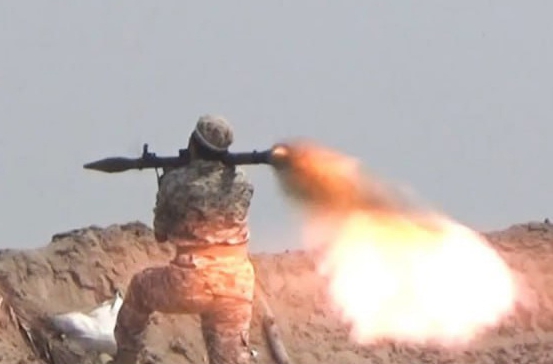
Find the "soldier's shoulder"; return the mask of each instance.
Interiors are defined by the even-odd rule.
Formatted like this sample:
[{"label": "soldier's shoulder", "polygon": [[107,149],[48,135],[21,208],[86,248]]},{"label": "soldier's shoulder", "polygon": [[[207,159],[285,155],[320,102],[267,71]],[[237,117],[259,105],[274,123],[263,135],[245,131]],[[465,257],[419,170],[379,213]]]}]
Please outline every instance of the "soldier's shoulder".
[{"label": "soldier's shoulder", "polygon": [[201,176],[201,172],[193,166],[188,165],[168,170],[162,177],[160,183],[160,190],[172,190],[180,188],[185,185],[188,185],[196,180]]},{"label": "soldier's shoulder", "polygon": [[194,179],[200,176],[205,176],[210,172],[216,169],[212,162],[200,160],[195,160],[186,165],[170,170],[167,174],[167,176],[172,178],[179,179]]},{"label": "soldier's shoulder", "polygon": [[163,178],[164,181],[172,181],[181,180],[187,176],[189,175],[189,174],[186,167],[179,167],[177,168],[171,169],[164,173]]},{"label": "soldier's shoulder", "polygon": [[197,160],[185,166],[168,171],[163,178],[166,184],[178,183],[180,185],[189,183],[200,184],[204,183],[208,184],[214,181],[220,181],[221,179],[227,183],[242,184],[250,185],[251,183],[248,175],[245,170],[239,166],[225,166],[223,163],[211,161]]}]

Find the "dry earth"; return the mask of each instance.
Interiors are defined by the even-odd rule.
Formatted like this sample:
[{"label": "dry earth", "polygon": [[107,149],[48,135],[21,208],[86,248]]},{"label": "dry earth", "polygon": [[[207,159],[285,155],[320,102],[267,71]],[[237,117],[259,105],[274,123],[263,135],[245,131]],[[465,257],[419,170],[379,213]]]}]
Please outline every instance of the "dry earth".
[{"label": "dry earth", "polygon": [[[338,322],[325,297],[323,281],[315,274],[313,260],[303,251],[253,255],[261,288],[267,296],[291,359],[294,364],[421,363],[504,363],[553,364],[553,225],[546,223],[516,224],[505,230],[484,234],[518,274],[525,291],[515,313],[470,347],[456,352],[433,348],[387,342],[372,346],[359,346],[348,340],[347,329]],[[57,338],[39,320],[42,315],[90,308],[111,297],[115,288],[125,288],[134,273],[147,266],[163,264],[172,257],[170,245],[154,243],[151,229],[138,222],[104,228],[90,227],[54,236],[47,246],[34,250],[4,250],[0,252],[0,294],[2,299],[0,317],[0,363],[92,363],[98,359],[84,353],[71,343]],[[154,314],[148,332],[149,355],[147,363],[203,363],[205,353],[197,317]],[[252,337],[253,347],[259,352],[258,363],[274,363],[261,330],[261,308],[256,303]]]}]

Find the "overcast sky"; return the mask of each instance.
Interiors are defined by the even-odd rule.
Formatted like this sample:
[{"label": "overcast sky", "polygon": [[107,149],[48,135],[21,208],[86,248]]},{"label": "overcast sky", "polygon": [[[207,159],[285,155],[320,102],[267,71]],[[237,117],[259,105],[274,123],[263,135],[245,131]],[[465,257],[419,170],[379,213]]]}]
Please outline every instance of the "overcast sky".
[{"label": "overcast sky", "polygon": [[[139,220],[151,225],[156,186],[154,171],[107,174],[83,170],[83,163],[110,156],[138,157],[145,142],[159,155],[169,155],[186,146],[189,134],[201,113],[224,114],[236,129],[233,150],[265,149],[283,138],[305,136],[359,158],[366,166],[383,177],[409,185],[425,199],[459,221],[479,230],[494,230],[530,220],[541,220],[553,212],[553,169],[551,164],[553,121],[553,1],[476,0],[446,1],[222,1],[216,2],[168,1],[0,1],[0,247],[32,248],[47,244],[54,233],[92,225],[105,226]],[[251,215],[253,251],[278,251],[299,247],[291,208],[283,199],[268,166],[246,167],[256,187]]]}]

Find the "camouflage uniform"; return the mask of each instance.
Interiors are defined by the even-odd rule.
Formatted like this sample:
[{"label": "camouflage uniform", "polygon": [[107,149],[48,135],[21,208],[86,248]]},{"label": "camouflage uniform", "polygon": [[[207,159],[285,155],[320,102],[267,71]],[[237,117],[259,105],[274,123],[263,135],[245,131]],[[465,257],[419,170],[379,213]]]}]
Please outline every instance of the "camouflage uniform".
[{"label": "camouflage uniform", "polygon": [[[151,312],[199,314],[210,364],[236,364],[249,363],[249,336],[255,280],[253,267],[248,258],[247,245],[249,238],[247,216],[253,193],[253,187],[242,170],[215,161],[193,160],[188,166],[168,171],[161,180],[154,211],[154,231],[159,242],[167,240],[177,246],[177,255],[167,267],[149,268],[135,275],[131,281],[122,307],[118,316],[115,332],[118,348],[115,363],[134,363],[143,345],[143,335]],[[214,147],[225,145],[233,137],[224,126],[205,118],[199,121],[195,132],[201,133],[205,140],[201,143],[216,142]]]}]

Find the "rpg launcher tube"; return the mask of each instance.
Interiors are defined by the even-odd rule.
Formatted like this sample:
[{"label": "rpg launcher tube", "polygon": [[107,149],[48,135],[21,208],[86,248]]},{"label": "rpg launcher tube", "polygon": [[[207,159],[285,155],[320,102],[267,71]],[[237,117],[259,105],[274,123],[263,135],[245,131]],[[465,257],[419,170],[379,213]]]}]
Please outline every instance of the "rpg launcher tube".
[{"label": "rpg launcher tube", "polygon": [[[85,169],[95,170],[107,173],[116,173],[131,170],[138,170],[154,168],[176,168],[184,166],[190,163],[189,154],[186,152],[174,157],[160,157],[152,155],[148,155],[135,159],[123,157],[115,157],[107,158],[88,163],[84,165]],[[264,164],[271,164],[272,149],[260,152],[254,150],[253,152],[231,153],[225,154],[221,161],[226,164],[233,165]]]}]

